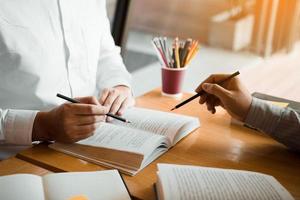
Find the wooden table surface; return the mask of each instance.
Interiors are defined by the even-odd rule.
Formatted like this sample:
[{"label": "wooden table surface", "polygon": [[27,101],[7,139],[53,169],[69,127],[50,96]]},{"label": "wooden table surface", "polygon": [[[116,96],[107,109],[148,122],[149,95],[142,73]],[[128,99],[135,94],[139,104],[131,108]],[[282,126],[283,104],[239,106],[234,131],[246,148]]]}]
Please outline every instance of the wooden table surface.
[{"label": "wooden table surface", "polygon": [[[300,155],[288,150],[287,148],[265,135],[244,127],[230,124],[230,118],[226,112],[220,108],[214,116],[206,111],[204,106],[199,106],[195,100],[189,105],[175,111],[175,112],[192,116],[199,117],[201,123],[201,127],[185,138],[174,147],[136,175],[132,177],[124,175],[125,182],[128,186],[130,191],[133,196],[141,199],[155,199],[153,185],[156,181],[156,163],[170,163],[194,165],[210,167],[237,169],[262,172],[273,176],[287,188],[296,199],[300,199]],[[51,171],[59,172],[66,171],[85,171],[102,170],[106,168],[55,151],[47,147],[47,145],[39,145],[22,152],[16,157],[33,163]],[[161,96],[160,91],[156,89],[142,96],[137,99],[137,106],[167,111],[182,99],[173,99]],[[183,99],[191,95],[185,94]]]},{"label": "wooden table surface", "polygon": [[39,175],[46,175],[44,174],[51,173],[47,170],[42,168],[25,161],[19,159],[15,157],[14,157],[1,161],[0,162],[0,176],[11,175],[13,174],[24,173]]}]

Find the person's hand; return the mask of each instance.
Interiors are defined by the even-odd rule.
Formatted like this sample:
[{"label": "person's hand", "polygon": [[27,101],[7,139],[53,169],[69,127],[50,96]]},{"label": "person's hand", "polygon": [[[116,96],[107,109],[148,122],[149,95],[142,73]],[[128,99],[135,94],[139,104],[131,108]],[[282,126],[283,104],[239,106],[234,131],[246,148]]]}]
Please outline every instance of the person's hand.
[{"label": "person's hand", "polygon": [[[116,114],[121,116],[127,108],[133,106],[135,102],[134,98],[133,98],[131,89],[129,87],[123,86],[115,86],[117,87],[103,89],[102,93],[100,96],[99,100],[100,104],[106,107],[108,107],[109,113]],[[108,117],[107,120],[110,121],[110,117]]]},{"label": "person's hand", "polygon": [[208,110],[214,114],[216,111],[215,106],[221,106],[233,117],[241,121],[244,121],[246,117],[250,107],[252,101],[252,97],[246,88],[237,77],[235,77],[227,81],[221,86],[216,84],[217,83],[225,79],[231,75],[219,74],[212,75],[200,84],[195,91],[198,93],[203,89],[206,93],[200,97],[199,103],[202,104],[206,103]]},{"label": "person's hand", "polygon": [[85,97],[81,98],[75,98],[82,103],[66,103],[59,106],[48,112],[38,112],[34,122],[32,134],[32,141],[54,140],[59,142],[68,143],[72,143],[84,139],[93,135],[93,133],[99,125],[99,123],[106,120],[106,115],[104,115],[108,113],[108,108],[103,106],[99,104],[97,98],[93,97]]}]

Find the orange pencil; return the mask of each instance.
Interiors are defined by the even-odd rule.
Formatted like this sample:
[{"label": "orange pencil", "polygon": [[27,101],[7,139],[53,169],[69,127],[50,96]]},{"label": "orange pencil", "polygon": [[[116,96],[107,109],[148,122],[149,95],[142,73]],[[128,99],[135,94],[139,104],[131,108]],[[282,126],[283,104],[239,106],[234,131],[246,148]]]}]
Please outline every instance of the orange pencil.
[{"label": "orange pencil", "polygon": [[186,66],[188,64],[190,59],[193,54],[193,53],[197,47],[198,45],[198,41],[195,41],[195,39],[192,43],[191,48],[188,54],[185,64]]},{"label": "orange pencil", "polygon": [[188,65],[195,56],[199,50],[200,48],[198,45],[195,50],[193,52],[190,58],[189,57],[189,61],[188,59],[186,65]]}]

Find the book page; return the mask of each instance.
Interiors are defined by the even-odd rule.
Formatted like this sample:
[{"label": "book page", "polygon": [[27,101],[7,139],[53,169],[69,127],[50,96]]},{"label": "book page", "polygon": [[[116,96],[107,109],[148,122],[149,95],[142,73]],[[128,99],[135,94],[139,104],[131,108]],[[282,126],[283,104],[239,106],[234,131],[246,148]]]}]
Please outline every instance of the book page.
[{"label": "book page", "polygon": [[120,150],[133,152],[140,153],[144,155],[147,155],[154,151],[157,147],[161,145],[166,138],[156,135],[154,135],[145,131],[132,129],[127,127],[117,126],[113,124],[103,123],[96,131],[94,135],[84,140],[78,142],[76,143],[81,144],[88,145],[98,147],[103,147]]},{"label": "book page", "polygon": [[280,102],[276,101],[264,100],[267,102],[279,107],[284,108],[288,107],[289,103],[285,102]]},{"label": "book page", "polygon": [[130,197],[122,180],[117,170],[105,170],[107,171],[89,172],[85,172],[63,173],[52,174],[44,176],[43,180],[45,191],[45,195],[47,200],[74,200],[72,199],[91,200],[105,199],[116,200],[130,200]]},{"label": "book page", "polygon": [[[127,110],[122,117],[126,118],[127,120],[131,121],[131,123],[126,124],[115,119],[112,123],[117,125],[131,127],[137,129],[143,130],[168,137],[171,143],[175,143],[200,125],[198,118],[190,117],[188,116],[171,113],[154,110],[147,109],[143,108],[134,107]],[[177,139],[175,135],[181,133],[183,136]],[[175,137],[175,141],[174,140]]]},{"label": "book page", "polygon": [[39,176],[27,174],[16,174],[18,175],[14,175],[4,176],[0,177],[0,195],[1,199],[6,200],[34,200],[44,200],[44,193],[42,181],[41,177]]},{"label": "book page", "polygon": [[281,186],[279,182],[271,176],[259,173],[237,170],[231,170],[211,168],[191,166],[177,165],[159,164],[158,166],[161,189],[159,190],[164,192],[159,196],[164,199],[187,199],[194,200],[199,199],[204,200],[208,199],[213,200],[221,199],[226,200],[258,200],[256,199],[265,200],[291,200],[293,198],[283,186]]}]

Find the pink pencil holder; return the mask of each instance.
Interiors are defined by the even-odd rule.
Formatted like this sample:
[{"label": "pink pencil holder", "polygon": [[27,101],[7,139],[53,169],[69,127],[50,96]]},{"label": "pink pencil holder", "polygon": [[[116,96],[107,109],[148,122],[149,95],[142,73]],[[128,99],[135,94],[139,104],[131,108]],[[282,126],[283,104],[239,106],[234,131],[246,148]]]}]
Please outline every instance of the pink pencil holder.
[{"label": "pink pencil holder", "polygon": [[175,97],[180,97],[182,94],[182,87],[184,79],[186,68],[187,67],[181,68],[169,68],[163,67],[162,70],[162,94],[166,96]]}]

